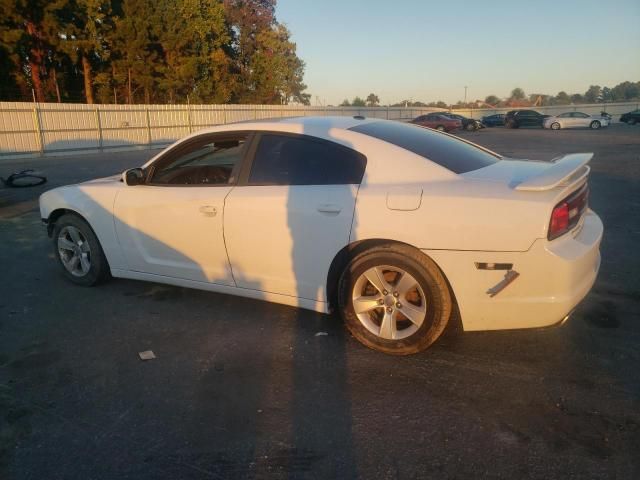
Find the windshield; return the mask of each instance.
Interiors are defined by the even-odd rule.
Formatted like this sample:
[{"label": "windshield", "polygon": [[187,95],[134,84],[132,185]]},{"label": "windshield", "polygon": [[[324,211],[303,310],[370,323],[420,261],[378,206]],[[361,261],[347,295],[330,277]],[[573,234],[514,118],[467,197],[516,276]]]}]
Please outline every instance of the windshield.
[{"label": "windshield", "polygon": [[350,128],[350,130],[376,138],[398,146],[421,156],[458,174],[464,173],[482,168],[493,164],[500,160],[499,156],[470,143],[449,135],[443,134],[428,128],[397,122],[380,121],[363,124]]}]

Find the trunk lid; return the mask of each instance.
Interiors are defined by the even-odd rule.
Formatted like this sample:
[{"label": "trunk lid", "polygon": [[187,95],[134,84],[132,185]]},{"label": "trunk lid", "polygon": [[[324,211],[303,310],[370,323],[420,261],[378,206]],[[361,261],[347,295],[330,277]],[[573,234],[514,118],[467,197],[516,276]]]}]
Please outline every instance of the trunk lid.
[{"label": "trunk lid", "polygon": [[593,156],[593,153],[577,153],[561,156],[549,162],[544,161],[516,160],[506,159],[480,169],[462,174],[466,178],[497,182],[508,186],[516,191],[545,191],[552,190],[558,187],[567,187],[578,184],[588,176],[590,169],[587,165]]},{"label": "trunk lid", "polygon": [[[559,157],[550,162],[540,161],[514,160],[506,159],[481,169],[463,174],[464,178],[499,184],[496,188],[506,188],[513,193],[508,197],[540,205],[540,220],[546,224],[543,234],[550,240],[557,238],[574,229],[580,222],[588,207],[588,188],[587,181],[590,170],[588,164],[592,157],[593,153],[575,153]],[[552,228],[558,224],[556,217],[566,213],[562,224],[563,228]]]}]

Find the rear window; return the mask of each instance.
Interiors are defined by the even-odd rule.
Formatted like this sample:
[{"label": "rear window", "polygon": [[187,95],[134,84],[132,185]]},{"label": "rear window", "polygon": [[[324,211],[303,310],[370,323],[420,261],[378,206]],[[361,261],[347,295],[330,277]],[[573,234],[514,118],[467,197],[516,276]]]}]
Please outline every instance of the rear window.
[{"label": "rear window", "polygon": [[397,122],[372,122],[352,127],[351,130],[382,140],[408,150],[458,174],[476,170],[493,164],[500,160],[499,157],[462,140],[423,127]]}]

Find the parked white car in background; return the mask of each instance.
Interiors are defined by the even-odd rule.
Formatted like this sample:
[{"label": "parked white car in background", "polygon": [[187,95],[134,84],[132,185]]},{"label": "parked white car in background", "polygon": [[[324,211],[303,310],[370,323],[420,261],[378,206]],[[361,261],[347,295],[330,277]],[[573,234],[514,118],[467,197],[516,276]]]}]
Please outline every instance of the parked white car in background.
[{"label": "parked white car in background", "polygon": [[585,128],[598,129],[609,125],[609,119],[600,115],[590,115],[580,112],[567,112],[556,116],[551,116],[544,119],[543,124],[544,128],[554,129],[555,130],[569,128]]},{"label": "parked white car in background", "polygon": [[261,299],[324,312],[338,309],[352,334],[367,346],[388,353],[407,355],[431,346],[458,311],[464,330],[479,330],[542,327],[563,321],[594,284],[600,264],[599,244],[604,230],[600,218],[587,207],[590,154],[570,154],[551,162],[511,160],[454,136],[414,125],[359,117],[309,117],[226,125],[199,131],[167,148],[144,165],[117,176],[59,188],[44,193],[40,199],[41,216],[48,229],[59,264],[68,279],[80,285],[93,285],[109,276],[152,281]]}]

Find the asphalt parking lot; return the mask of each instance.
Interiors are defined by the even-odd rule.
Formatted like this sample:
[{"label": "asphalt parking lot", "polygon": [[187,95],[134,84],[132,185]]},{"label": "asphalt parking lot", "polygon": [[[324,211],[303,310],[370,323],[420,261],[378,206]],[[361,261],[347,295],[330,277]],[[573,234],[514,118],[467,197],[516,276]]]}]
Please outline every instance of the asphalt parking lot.
[{"label": "asphalt parking lot", "polygon": [[[133,281],[114,280],[98,288],[85,289],[68,284],[59,272],[36,208],[37,197],[45,188],[116,173],[139,164],[156,152],[148,150],[14,161],[0,160],[0,177],[20,168],[34,167],[47,173],[50,183],[40,188],[0,191],[0,479],[90,479],[113,478],[159,479],[294,478],[521,478],[640,479],[640,151],[640,127],[617,125],[607,129],[566,131],[488,129],[460,135],[511,157],[545,159],[572,152],[593,151],[590,204],[606,224],[601,273],[592,292],[564,327],[542,330],[464,333],[450,331],[431,349],[410,357],[391,357],[366,349],[348,335],[337,318],[247,299]],[[158,358],[142,363],[137,352],[152,349]]]}]

